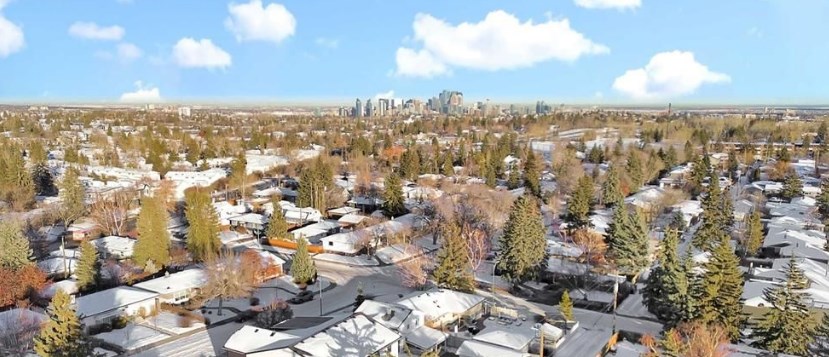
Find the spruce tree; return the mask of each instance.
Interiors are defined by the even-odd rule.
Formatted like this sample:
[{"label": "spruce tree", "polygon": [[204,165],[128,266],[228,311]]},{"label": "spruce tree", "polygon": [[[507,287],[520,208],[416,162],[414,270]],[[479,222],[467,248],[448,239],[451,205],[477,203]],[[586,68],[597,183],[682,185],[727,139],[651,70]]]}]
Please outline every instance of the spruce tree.
[{"label": "spruce tree", "polygon": [[437,254],[435,268],[431,274],[435,282],[439,287],[466,292],[472,292],[474,289],[474,278],[469,261],[467,249],[460,234],[460,228],[454,219],[442,219],[440,223],[439,234],[442,241],[442,245]]},{"label": "spruce tree", "polygon": [[763,227],[758,210],[753,210],[750,216],[748,217],[745,241],[745,246],[746,254],[753,256],[757,254],[763,243],[764,237]]},{"label": "spruce tree", "polygon": [[796,259],[791,258],[786,268],[786,282],[782,285],[766,288],[763,293],[765,300],[770,303],[771,307],[753,331],[753,336],[756,340],[756,345],[771,352],[798,355],[806,355],[809,346],[813,338],[812,320],[807,303],[811,299],[808,293],[804,291],[809,283],[802,269],[798,268]]},{"label": "spruce tree", "polygon": [[420,173],[420,157],[418,152],[415,148],[411,147],[402,154],[400,161],[400,173],[402,177],[408,180],[412,181],[416,180]]},{"label": "spruce tree", "polygon": [[803,183],[797,175],[792,174],[787,176],[784,181],[783,186],[781,193],[781,197],[785,199],[790,201],[794,198],[803,196]]},{"label": "spruce tree", "polygon": [[530,149],[528,151],[524,166],[523,176],[524,178],[524,185],[529,193],[536,197],[541,198],[541,193],[540,178],[541,174],[538,160],[535,155],[534,151]]},{"label": "spruce tree", "polygon": [[521,187],[521,178],[518,171],[516,170],[511,170],[509,173],[507,184],[508,189],[513,190],[518,188]]},{"label": "spruce tree", "polygon": [[821,181],[821,193],[818,195],[817,200],[818,210],[821,215],[825,218],[829,218],[829,177]]},{"label": "spruce tree", "polygon": [[622,192],[618,170],[615,165],[610,167],[608,173],[602,186],[602,203],[608,207],[624,199]]},{"label": "spruce tree", "polygon": [[189,224],[187,235],[187,248],[195,261],[204,261],[216,255],[221,247],[221,243],[219,239],[219,218],[211,202],[211,197],[209,192],[201,188],[196,188],[190,190],[185,193],[185,199],[186,205],[185,216]]},{"label": "spruce tree", "polygon": [[573,310],[573,303],[570,297],[569,291],[565,289],[560,299],[559,304],[559,311],[566,321],[574,321]]},{"label": "spruce tree", "polygon": [[[170,234],[167,228],[169,217],[160,197],[154,196],[142,198],[141,207],[137,220],[138,239],[135,245],[133,257],[134,261],[141,267],[146,267],[148,262],[152,261],[151,265],[157,268],[168,265],[170,261],[170,251],[171,241]],[[193,223],[191,220],[191,232],[194,227],[198,228],[202,222]]]},{"label": "spruce tree", "polygon": [[[719,188],[717,177],[711,177],[710,183],[707,190],[706,195],[702,200],[702,206],[703,210],[702,217],[702,224],[695,234],[692,240],[692,245],[696,248],[702,250],[709,250],[713,244],[717,243],[719,237],[722,232],[730,231],[729,218],[725,216],[729,214],[723,211],[729,207],[723,207],[723,200],[731,200],[728,198],[724,198],[722,193]],[[733,219],[733,212],[730,217]]]},{"label": "spruce tree", "polygon": [[32,251],[29,244],[29,241],[23,233],[19,224],[11,221],[0,221],[0,268],[15,270],[22,268],[27,265],[32,264]]},{"label": "spruce tree", "polygon": [[739,259],[733,252],[726,232],[721,232],[719,242],[714,248],[708,262],[703,265],[705,271],[702,275],[700,283],[700,295],[698,299],[699,315],[702,322],[707,324],[716,323],[722,325],[729,337],[733,341],[739,338],[742,325],[744,321],[741,298],[743,291],[743,277],[739,267]]},{"label": "spruce tree", "polygon": [[443,153],[441,168],[441,172],[444,176],[451,177],[455,174],[454,170],[453,157],[451,151]]},{"label": "spruce tree", "polygon": [[391,173],[386,178],[384,185],[385,186],[383,196],[384,201],[382,207],[384,214],[390,217],[396,217],[406,213],[407,211],[404,202],[401,178],[395,173]]},{"label": "spruce tree", "polygon": [[577,185],[567,204],[565,219],[568,223],[568,228],[573,230],[583,228],[589,226],[590,222],[590,216],[594,192],[593,181],[590,176],[585,175],[579,178]]},{"label": "spruce tree", "polygon": [[55,185],[53,176],[48,166],[44,163],[38,163],[33,166],[31,175],[37,194],[43,196],[52,196],[54,195],[59,191]]},{"label": "spruce tree", "polygon": [[819,324],[816,327],[813,334],[813,343],[809,346],[809,350],[814,356],[821,357],[829,357],[829,313],[824,313]]},{"label": "spruce tree", "polygon": [[317,274],[315,264],[308,251],[308,242],[304,237],[300,237],[297,242],[297,249],[290,268],[290,272],[293,278],[293,281],[298,284],[309,284],[313,282]]},{"label": "spruce tree", "polygon": [[536,198],[525,193],[513,203],[510,214],[499,241],[501,252],[497,265],[504,278],[517,284],[534,277],[545,262],[546,256],[546,246],[545,231],[541,215]]},{"label": "spruce tree", "polygon": [[67,227],[86,212],[85,197],[85,191],[84,187],[80,181],[78,171],[74,168],[68,168],[65,173],[60,185],[60,189],[59,196],[61,200],[60,217],[63,222]]},{"label": "spruce tree", "polygon": [[269,221],[266,233],[266,238],[273,238],[283,240],[293,240],[293,234],[288,233],[288,229],[289,225],[284,216],[281,205],[279,203],[277,199],[272,201],[274,209]]},{"label": "spruce tree", "polygon": [[99,276],[100,265],[98,258],[98,252],[94,244],[87,240],[85,240],[80,247],[80,257],[75,274],[77,281],[77,286],[80,291],[88,291],[96,286]]},{"label": "spruce tree", "polygon": [[619,272],[630,275],[634,275],[638,273],[648,265],[648,231],[641,214],[638,209],[629,210],[624,204],[619,202],[614,209],[613,219],[608,230],[609,243],[608,248],[609,255],[613,260]]},{"label": "spruce tree", "polygon": [[37,354],[42,357],[82,357],[93,355],[91,345],[83,332],[83,328],[70,299],[69,295],[59,289],[46,310],[49,318],[42,326],[39,333],[34,339],[34,349]]},{"label": "spruce tree", "polygon": [[683,313],[683,304],[687,300],[689,292],[689,286],[682,262],[678,254],[678,246],[679,240],[675,231],[667,231],[662,243],[658,258],[658,265],[652,270],[643,293],[644,297],[644,302],[650,311],[669,326],[675,326],[686,318]]},{"label": "spruce tree", "polygon": [[628,152],[627,167],[626,167],[628,176],[630,179],[634,191],[638,191],[640,187],[644,185],[645,178],[644,176],[642,163],[637,152],[630,150]]}]

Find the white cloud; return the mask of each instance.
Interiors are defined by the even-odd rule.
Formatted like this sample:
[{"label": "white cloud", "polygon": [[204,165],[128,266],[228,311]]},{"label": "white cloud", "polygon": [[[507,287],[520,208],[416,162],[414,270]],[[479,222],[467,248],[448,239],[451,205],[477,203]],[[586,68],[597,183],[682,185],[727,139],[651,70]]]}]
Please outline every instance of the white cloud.
[{"label": "white cloud", "polygon": [[593,9],[618,9],[622,10],[627,9],[633,9],[641,6],[641,0],[575,0],[576,5],[584,8]]},{"label": "white cloud", "polygon": [[374,97],[375,101],[379,99],[393,99],[395,94],[394,90],[390,90],[387,92],[381,93],[377,93]]},{"label": "white cloud", "polygon": [[336,39],[331,39],[323,37],[315,38],[315,42],[318,46],[327,48],[332,49],[336,49],[339,45],[339,41]]},{"label": "white cloud", "polygon": [[732,79],[726,74],[710,71],[707,66],[697,62],[692,52],[673,51],[659,53],[653,56],[645,67],[626,71],[623,75],[616,78],[612,87],[619,92],[635,99],[656,99],[680,96],[693,93],[704,84],[728,83]]},{"label": "white cloud", "polygon": [[[5,18],[2,12],[0,12],[0,59],[22,50],[25,44],[25,40],[23,31],[21,27]],[[0,0],[0,11],[4,8],[8,1],[6,0]]]},{"label": "white cloud", "polygon": [[121,43],[117,45],[117,53],[119,58],[123,61],[127,62],[135,60],[143,56],[143,52],[140,48],[135,45],[131,43]]},{"label": "white cloud", "polygon": [[453,25],[427,14],[417,14],[413,23],[414,33],[413,41],[422,44],[422,49],[418,50],[406,47],[399,47],[396,53],[397,75],[408,76],[430,77],[449,73],[451,67],[457,67],[491,71],[529,67],[541,62],[552,60],[571,62],[585,55],[609,53],[609,49],[603,45],[595,43],[570,27],[569,19],[549,20],[535,24],[531,19],[523,23],[515,16],[500,10],[489,13],[483,20],[477,23],[464,23]]},{"label": "white cloud", "polygon": [[262,0],[252,0],[248,3],[241,3],[243,4],[232,3],[227,6],[231,16],[225,20],[225,27],[235,35],[237,41],[265,41],[279,43],[290,36],[294,35],[296,27],[296,20],[292,13],[283,5],[275,3],[271,3],[263,7]]},{"label": "white cloud", "polygon": [[123,28],[116,25],[104,27],[98,25],[92,22],[75,22],[70,26],[68,31],[70,35],[80,38],[98,40],[119,40],[123,37],[125,32]]},{"label": "white cloud", "polygon": [[120,101],[126,103],[153,103],[162,101],[159,89],[155,87],[144,86],[141,80],[134,83],[136,90],[132,92],[128,92],[124,93],[120,96]]},{"label": "white cloud", "polygon": [[763,38],[764,34],[758,27],[752,27],[747,30],[747,35],[751,37],[759,38]]},{"label": "white cloud", "polygon": [[224,68],[230,66],[232,63],[231,55],[217,46],[209,39],[202,39],[197,41],[192,38],[182,38],[176,44],[173,49],[173,56],[174,60],[179,66],[187,68]]}]

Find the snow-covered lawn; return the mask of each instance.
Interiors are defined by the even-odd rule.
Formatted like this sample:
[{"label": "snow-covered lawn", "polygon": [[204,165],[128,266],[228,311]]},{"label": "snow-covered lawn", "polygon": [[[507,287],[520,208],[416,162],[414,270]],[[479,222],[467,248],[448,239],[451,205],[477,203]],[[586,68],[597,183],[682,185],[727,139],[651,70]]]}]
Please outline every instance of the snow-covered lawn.
[{"label": "snow-covered lawn", "polygon": [[94,336],[107,342],[121,347],[128,351],[166,339],[171,336],[149,328],[129,322],[125,328],[99,334]]},{"label": "snow-covered lawn", "polygon": [[201,309],[193,311],[195,314],[200,315],[207,319],[212,323],[214,323],[235,318],[237,314],[226,307],[237,307],[234,305],[243,306],[242,301],[244,301],[245,307],[239,310],[246,310],[250,307],[248,299],[225,300],[223,303],[222,316],[218,315],[218,308],[219,303],[218,299],[214,299],[205,306],[212,307],[213,308],[207,309],[203,314]]},{"label": "snow-covered lawn", "polygon": [[112,351],[107,350],[99,347],[97,347],[92,351],[96,354],[100,356],[107,357],[113,357],[117,356],[117,353]]},{"label": "snow-covered lawn", "polygon": [[409,258],[417,254],[423,254],[422,248],[415,245],[401,244],[396,244],[394,245],[382,248],[377,251],[376,256],[378,259],[387,264],[393,264]]},{"label": "snow-covered lawn", "polygon": [[234,323],[228,323],[228,324],[197,332],[194,334],[162,345],[137,354],[138,357],[211,357],[221,355],[223,351],[222,347],[233,333],[237,331],[243,325]]},{"label": "snow-covered lawn", "polygon": [[144,323],[145,325],[149,325],[173,335],[179,335],[205,326],[204,324],[195,320],[192,323],[190,327],[180,327],[178,323],[180,318],[177,314],[163,311],[157,315],[148,319]]},{"label": "snow-covered lawn", "polygon": [[[269,280],[263,283],[258,290],[264,289],[270,291],[278,287],[281,298],[285,295],[285,289],[295,295],[299,292],[299,288],[293,281],[293,277],[289,275],[284,275],[277,278]],[[331,280],[321,276],[319,278],[322,284],[322,289],[327,289],[331,284]],[[307,288],[312,289],[317,292],[320,288],[318,284],[315,284]],[[264,302],[267,301],[263,299],[260,301]],[[292,296],[288,296],[289,299]]]},{"label": "snow-covered lawn", "polygon": [[321,253],[323,254],[318,254],[313,257],[314,260],[323,261],[333,263],[341,264],[351,266],[378,266],[379,262],[375,259],[365,255],[355,256],[345,256],[336,254],[328,253]]},{"label": "snow-covered lawn", "polygon": [[437,244],[433,244],[433,234],[428,234],[424,236],[419,238],[411,243],[430,251],[435,250],[439,248],[441,244],[440,240],[438,240]]}]

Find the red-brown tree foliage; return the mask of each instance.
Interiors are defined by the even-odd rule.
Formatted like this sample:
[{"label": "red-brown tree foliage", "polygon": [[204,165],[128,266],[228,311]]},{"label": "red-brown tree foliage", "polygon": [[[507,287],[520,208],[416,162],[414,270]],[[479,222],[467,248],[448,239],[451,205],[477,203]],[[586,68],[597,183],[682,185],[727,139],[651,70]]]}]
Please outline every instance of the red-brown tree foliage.
[{"label": "red-brown tree foliage", "polygon": [[15,271],[15,270],[0,268],[0,307],[5,307],[14,305],[21,301],[29,299],[46,286],[47,280],[47,275],[36,266],[29,265]]}]

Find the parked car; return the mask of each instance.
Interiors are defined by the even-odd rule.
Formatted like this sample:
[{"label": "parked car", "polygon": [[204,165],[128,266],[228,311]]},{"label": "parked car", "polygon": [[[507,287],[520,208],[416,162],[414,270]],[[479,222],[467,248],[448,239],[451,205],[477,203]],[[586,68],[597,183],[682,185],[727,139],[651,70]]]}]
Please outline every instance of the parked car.
[{"label": "parked car", "polygon": [[313,294],[312,292],[307,290],[302,290],[304,291],[300,291],[297,295],[287,301],[290,303],[293,304],[300,304],[313,300]]}]

